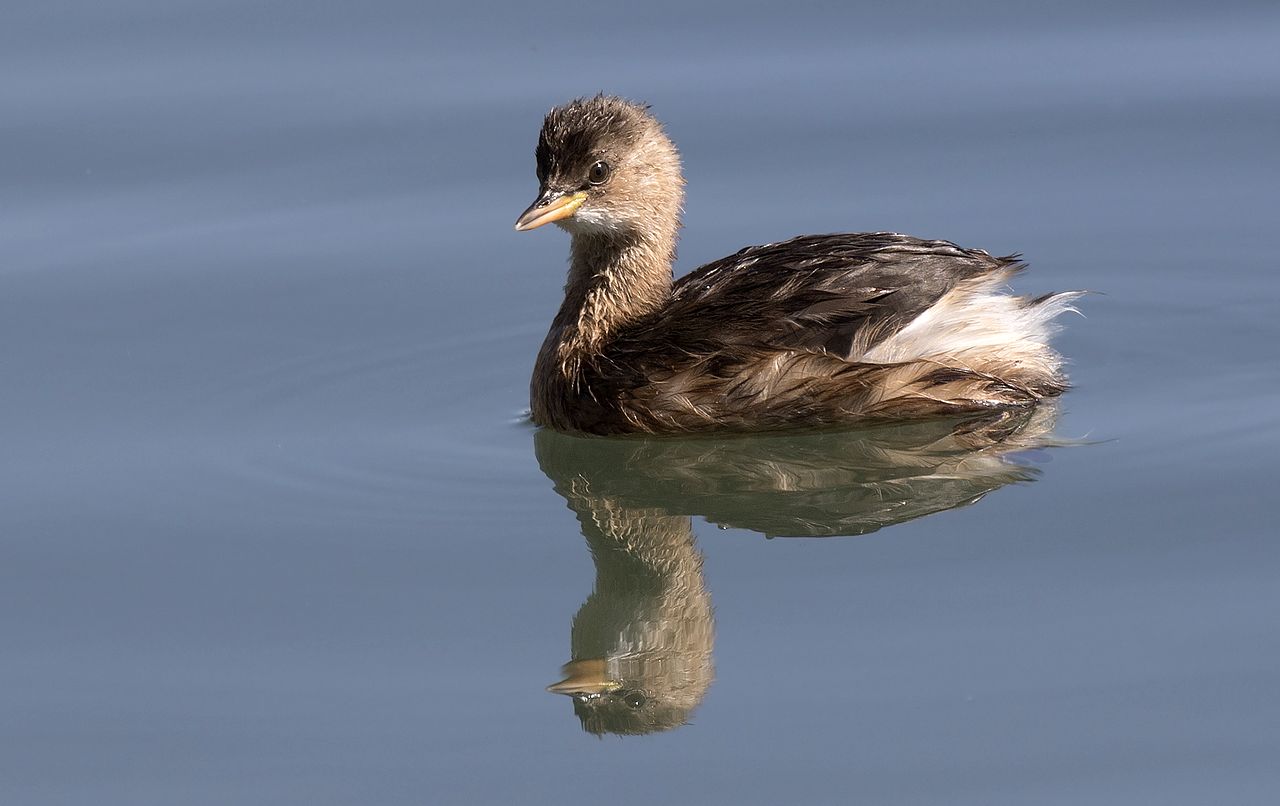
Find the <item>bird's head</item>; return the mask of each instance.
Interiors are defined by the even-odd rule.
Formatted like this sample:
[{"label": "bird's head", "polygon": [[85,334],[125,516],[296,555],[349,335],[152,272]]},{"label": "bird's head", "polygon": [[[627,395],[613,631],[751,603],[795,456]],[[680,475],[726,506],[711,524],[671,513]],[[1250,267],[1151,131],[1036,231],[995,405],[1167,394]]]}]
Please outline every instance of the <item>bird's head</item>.
[{"label": "bird's head", "polygon": [[678,152],[657,121],[644,106],[617,97],[601,95],[577,100],[551,110],[544,120],[536,151],[539,196],[517,220],[515,230],[524,231],[554,222],[571,233],[622,236],[676,231],[683,199],[683,180]]}]

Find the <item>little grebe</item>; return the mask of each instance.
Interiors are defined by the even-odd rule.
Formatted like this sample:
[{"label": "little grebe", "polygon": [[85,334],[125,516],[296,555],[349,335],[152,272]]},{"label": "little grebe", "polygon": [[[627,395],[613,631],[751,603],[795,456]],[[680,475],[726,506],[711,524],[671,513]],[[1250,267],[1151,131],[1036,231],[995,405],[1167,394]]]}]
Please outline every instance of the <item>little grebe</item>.
[{"label": "little grebe", "polygon": [[892,233],[810,235],[743,249],[672,282],[684,182],[677,150],[646,106],[602,95],[556,107],[545,118],[536,151],[539,197],[515,222],[520,232],[554,222],[573,235],[565,299],[539,352],[531,384],[531,416],[537,424],[561,430],[600,434],[693,432],[717,429],[766,429],[926,417],[1013,406],[1026,407],[1066,389],[1061,357],[1048,345],[1055,317],[1069,309],[1074,292],[1030,298],[1004,294],[1003,286],[1023,265],[1018,259]]}]

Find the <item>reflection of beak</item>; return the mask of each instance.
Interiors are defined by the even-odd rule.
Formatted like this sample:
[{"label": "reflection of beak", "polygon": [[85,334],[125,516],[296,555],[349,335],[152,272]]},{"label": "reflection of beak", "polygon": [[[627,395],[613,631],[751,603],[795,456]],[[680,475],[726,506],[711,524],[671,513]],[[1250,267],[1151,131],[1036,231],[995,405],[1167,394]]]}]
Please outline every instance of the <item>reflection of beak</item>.
[{"label": "reflection of beak", "polygon": [[614,681],[608,676],[605,658],[597,658],[571,661],[563,666],[562,673],[566,675],[565,679],[546,687],[548,692],[570,695],[585,694],[599,695],[621,688],[621,683]]},{"label": "reflection of beak", "polygon": [[587,193],[583,191],[567,194],[563,191],[547,190],[527,209],[521,215],[514,226],[517,231],[525,231],[572,216],[586,199]]}]

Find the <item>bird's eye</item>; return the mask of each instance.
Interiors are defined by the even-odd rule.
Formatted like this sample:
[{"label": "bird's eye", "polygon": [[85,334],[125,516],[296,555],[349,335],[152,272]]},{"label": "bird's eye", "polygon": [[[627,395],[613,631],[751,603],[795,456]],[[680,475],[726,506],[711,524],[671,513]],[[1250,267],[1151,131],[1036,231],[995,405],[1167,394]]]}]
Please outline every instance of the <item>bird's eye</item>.
[{"label": "bird's eye", "polygon": [[590,183],[594,185],[600,185],[606,182],[610,175],[610,166],[604,161],[598,161],[593,164],[589,170],[588,178]]},{"label": "bird's eye", "polygon": [[641,708],[646,703],[647,699],[643,693],[636,690],[625,692],[623,699],[627,706],[633,709]]}]

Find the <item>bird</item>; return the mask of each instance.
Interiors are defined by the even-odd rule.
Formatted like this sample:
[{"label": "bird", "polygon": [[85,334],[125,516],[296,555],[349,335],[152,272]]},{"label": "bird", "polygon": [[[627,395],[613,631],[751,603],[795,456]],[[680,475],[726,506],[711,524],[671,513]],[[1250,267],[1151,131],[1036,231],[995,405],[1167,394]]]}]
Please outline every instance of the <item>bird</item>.
[{"label": "bird", "polygon": [[1077,291],[1030,297],[1011,294],[1007,283],[1026,267],[1019,255],[993,256],[986,251],[889,232],[808,235],[746,248],[673,279],[685,184],[678,149],[647,105],[604,93],[555,106],[544,118],[535,152],[538,196],[514,224],[521,233],[553,222],[572,236],[564,298],[536,358],[530,386],[530,418],[536,425],[583,435],[686,434],[863,425],[1034,406],[1042,399],[1061,395],[1068,387],[1061,356],[1049,345],[1059,315],[1073,309]]}]

